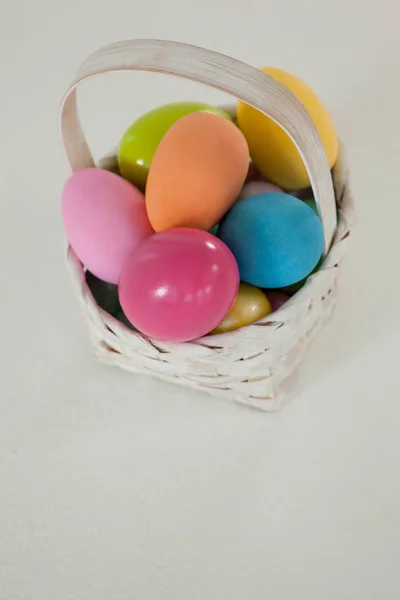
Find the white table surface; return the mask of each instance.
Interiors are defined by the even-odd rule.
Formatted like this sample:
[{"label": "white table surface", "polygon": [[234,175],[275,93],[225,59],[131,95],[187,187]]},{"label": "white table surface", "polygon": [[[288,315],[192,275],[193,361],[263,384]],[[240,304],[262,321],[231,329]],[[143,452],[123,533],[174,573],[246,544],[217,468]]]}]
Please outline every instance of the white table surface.
[{"label": "white table surface", "polygon": [[[400,147],[399,6],[398,0],[281,0],[128,1],[76,0],[16,0],[3,6],[0,24],[0,271],[1,275],[0,448],[0,599],[10,600],[396,600],[400,594],[400,382],[399,375],[400,309],[399,174]],[[60,212],[60,190],[68,172],[58,139],[57,114],[59,101],[76,68],[89,52],[106,43],[137,36],[180,40],[213,48],[259,66],[271,64],[291,70],[309,82],[328,105],[348,150],[360,221],[344,267],[340,300],[334,319],[317,341],[301,371],[301,385],[279,414],[265,414],[95,363],[64,266],[64,251]],[[88,83],[81,94],[82,117],[96,156],[115,145],[126,126],[140,113],[153,106],[178,99],[222,100],[216,92],[163,76],[119,74]]]}]

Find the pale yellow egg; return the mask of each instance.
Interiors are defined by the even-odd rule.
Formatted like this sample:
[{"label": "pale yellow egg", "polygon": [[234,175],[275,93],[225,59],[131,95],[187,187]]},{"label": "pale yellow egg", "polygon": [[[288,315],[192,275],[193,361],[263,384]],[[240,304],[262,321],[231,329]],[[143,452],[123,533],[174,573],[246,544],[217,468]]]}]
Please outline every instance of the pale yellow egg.
[{"label": "pale yellow egg", "polygon": [[264,293],[257,287],[241,282],[235,303],[229,312],[217,327],[210,334],[218,334],[230,332],[255,322],[272,312],[270,303]]}]

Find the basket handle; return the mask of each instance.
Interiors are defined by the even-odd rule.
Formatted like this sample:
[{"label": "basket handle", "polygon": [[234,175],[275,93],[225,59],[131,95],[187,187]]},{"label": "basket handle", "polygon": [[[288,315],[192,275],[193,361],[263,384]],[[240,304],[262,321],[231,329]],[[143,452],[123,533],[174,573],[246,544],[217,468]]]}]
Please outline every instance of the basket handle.
[{"label": "basket handle", "polygon": [[101,74],[116,71],[138,70],[169,74],[204,84],[223,91],[251,105],[273,119],[290,137],[301,154],[308,173],[324,229],[325,253],[329,251],[336,225],[336,214],[334,190],[327,158],[318,133],[308,113],[299,100],[284,86],[259,70],[233,58],[203,48],[175,42],[148,39],[124,41],[106,46],[91,54],[82,65],[63,98],[60,110],[60,123],[62,139],[70,166],[74,170],[94,166],[94,162],[81,127],[77,112],[76,99],[76,89],[83,81]]}]

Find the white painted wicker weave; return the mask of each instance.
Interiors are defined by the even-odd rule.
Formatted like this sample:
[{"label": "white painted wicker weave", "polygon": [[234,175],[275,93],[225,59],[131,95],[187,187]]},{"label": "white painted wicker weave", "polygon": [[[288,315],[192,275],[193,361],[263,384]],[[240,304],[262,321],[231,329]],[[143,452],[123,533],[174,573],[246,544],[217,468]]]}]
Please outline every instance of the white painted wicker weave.
[{"label": "white painted wicker weave", "polygon": [[[100,359],[133,372],[151,374],[162,379],[231,399],[265,410],[275,409],[290,387],[292,376],[310,343],[331,315],[335,304],[339,266],[348,242],[353,216],[353,206],[342,152],[333,171],[333,180],[319,136],[304,106],[283,86],[258,70],[232,58],[207,50],[178,43],[154,40],[135,40],[114,44],[98,50],[85,61],[64,97],[60,112],[61,134],[72,171],[95,165],[81,128],[76,109],[76,89],[82,81],[103,73],[120,70],[142,70],[170,74],[212,86],[247,102],[272,118],[288,133],[301,153],[309,175],[323,225],[325,238],[325,260],[320,270],[309,278],[305,286],[278,311],[251,325],[231,333],[204,337],[189,343],[171,343],[154,340],[132,331],[97,306],[85,280],[83,268],[72,249],[68,247],[68,262],[77,294],[89,327],[90,337]],[[117,169],[115,155],[109,155],[101,164],[104,168]],[[340,212],[339,224],[336,228],[336,209]]]}]

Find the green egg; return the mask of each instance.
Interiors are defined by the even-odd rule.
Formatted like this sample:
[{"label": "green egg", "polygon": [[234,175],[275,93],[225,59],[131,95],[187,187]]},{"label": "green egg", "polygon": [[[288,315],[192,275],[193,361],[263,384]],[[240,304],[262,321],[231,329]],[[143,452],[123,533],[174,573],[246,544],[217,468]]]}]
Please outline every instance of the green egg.
[{"label": "green egg", "polygon": [[316,201],[312,198],[308,198],[310,199],[305,199],[304,202],[306,204],[319,216],[318,209],[316,203]]},{"label": "green egg", "polygon": [[[307,204],[319,217],[318,209],[316,203],[316,202],[313,198],[310,198],[303,200],[305,204]],[[339,211],[337,211],[336,213],[337,223],[339,220]]]},{"label": "green egg", "polygon": [[281,288],[281,291],[289,295],[293,295],[303,287],[307,280],[310,276],[318,271],[321,266],[323,261],[322,255],[314,269],[304,278],[300,281],[296,283],[290,285],[283,288]]},{"label": "green egg", "polygon": [[118,153],[118,162],[121,175],[140,189],[144,191],[150,166],[154,155],[161,140],[170,127],[183,116],[196,112],[206,112],[219,115],[232,121],[232,116],[222,109],[198,102],[180,102],[166,105],[156,108],[139,117],[125,132],[120,143]]},{"label": "green egg", "polygon": [[214,234],[212,235],[217,236],[220,225],[218,222],[217,224],[212,227],[209,231],[209,233]]}]

